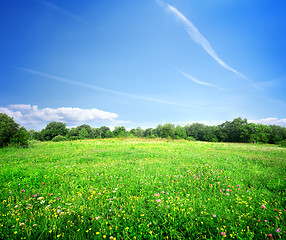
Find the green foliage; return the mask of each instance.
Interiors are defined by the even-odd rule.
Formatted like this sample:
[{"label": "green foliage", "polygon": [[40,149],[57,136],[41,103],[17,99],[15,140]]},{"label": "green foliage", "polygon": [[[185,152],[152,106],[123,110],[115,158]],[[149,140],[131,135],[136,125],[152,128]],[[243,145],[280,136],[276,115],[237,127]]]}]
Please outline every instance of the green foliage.
[{"label": "green foliage", "polygon": [[187,137],[186,140],[191,141],[195,141],[197,140],[193,137]]},{"label": "green foliage", "polygon": [[44,140],[52,140],[55,136],[59,135],[66,136],[68,132],[68,130],[66,126],[66,124],[59,122],[52,122],[48,124],[45,129],[42,130],[41,133],[43,137]]},{"label": "green foliage", "polygon": [[126,130],[124,126],[117,126],[112,133],[113,133],[113,137],[118,138],[123,138],[127,136],[127,134]]},{"label": "green foliage", "polygon": [[70,136],[72,137],[67,138],[72,141],[80,139],[76,136]]},{"label": "green foliage", "polygon": [[24,127],[20,127],[20,125],[16,123],[13,119],[6,114],[2,113],[0,113],[0,148],[10,145],[17,146],[27,147],[28,145],[28,139],[29,137],[27,131]]},{"label": "green foliage", "polygon": [[286,147],[286,140],[284,140],[279,143],[281,147]]},{"label": "green foliage", "polygon": [[59,135],[55,136],[52,140],[53,142],[57,142],[66,141],[67,140],[66,137],[65,137],[61,135]]}]

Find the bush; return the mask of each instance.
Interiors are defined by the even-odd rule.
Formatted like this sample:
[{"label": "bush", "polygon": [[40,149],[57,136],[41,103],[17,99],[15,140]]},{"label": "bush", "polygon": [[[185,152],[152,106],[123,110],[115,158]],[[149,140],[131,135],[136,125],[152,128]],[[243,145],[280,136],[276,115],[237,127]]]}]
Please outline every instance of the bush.
[{"label": "bush", "polygon": [[28,135],[27,131],[24,127],[20,127],[20,125],[16,123],[13,119],[6,114],[2,113],[0,113],[0,148],[10,145],[14,146],[18,146],[27,147],[28,145]]},{"label": "bush", "polygon": [[69,140],[74,141],[72,140],[76,140],[80,139],[76,136],[73,136],[69,137]]},{"label": "bush", "polygon": [[286,140],[284,140],[280,142],[280,146],[282,147],[286,147]]},{"label": "bush", "polygon": [[56,142],[65,141],[67,140],[64,136],[60,135],[55,136],[52,140],[52,141]]},{"label": "bush", "polygon": [[191,141],[198,141],[193,137],[187,137],[186,140]]}]

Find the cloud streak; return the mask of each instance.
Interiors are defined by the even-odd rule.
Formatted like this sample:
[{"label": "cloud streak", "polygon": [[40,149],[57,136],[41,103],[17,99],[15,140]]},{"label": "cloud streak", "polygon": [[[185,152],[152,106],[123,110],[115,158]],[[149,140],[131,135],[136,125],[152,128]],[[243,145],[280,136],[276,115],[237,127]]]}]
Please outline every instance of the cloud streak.
[{"label": "cloud streak", "polygon": [[[195,105],[186,104],[168,101],[160,99],[142,96],[137,95],[119,91],[117,91],[96,86],[80,82],[67,79],[62,77],[56,76],[41,72],[26,68],[20,67],[14,67],[15,68],[25,72],[43,77],[61,82],[63,82],[67,84],[86,88],[111,94],[123,96],[131,98],[149,101],[157,103],[178,106],[187,107],[205,110],[209,110],[211,109],[207,108]],[[213,107],[212,110],[216,110]]]},{"label": "cloud streak", "polygon": [[202,46],[205,51],[216,61],[224,68],[230,71],[243,78],[248,80],[248,78],[244,75],[228,65],[218,56],[207,39],[203,36],[190,20],[187,19],[179,10],[172,6],[160,0],[156,1],[162,6],[169,12],[174,15],[175,18],[183,24],[186,30],[193,41]]},{"label": "cloud streak", "polygon": [[201,81],[181,71],[179,71],[182,75],[195,83],[201,85],[203,85],[215,88],[221,90],[225,90],[225,89],[218,87],[212,84]]},{"label": "cloud streak", "polygon": [[70,11],[65,10],[54,4],[50,2],[44,0],[40,0],[39,2],[49,8],[58,12],[63,15],[67,16],[79,22],[86,23],[86,21],[82,18],[76,15],[69,12]]}]

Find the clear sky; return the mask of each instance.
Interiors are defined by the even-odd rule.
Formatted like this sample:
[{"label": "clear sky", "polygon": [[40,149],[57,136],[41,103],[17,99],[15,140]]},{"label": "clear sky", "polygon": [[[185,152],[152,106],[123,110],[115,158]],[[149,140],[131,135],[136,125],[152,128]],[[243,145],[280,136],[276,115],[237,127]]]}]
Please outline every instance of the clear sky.
[{"label": "clear sky", "polygon": [[0,0],[0,77],[1,81],[0,94],[0,111],[14,117],[15,121],[29,129],[42,129],[49,121],[61,121],[72,127],[86,123],[93,127],[108,126],[124,126],[128,129],[139,126],[143,128],[155,127],[159,124],[170,123],[182,125],[194,122],[202,122],[208,124],[218,124],[236,117],[246,118],[250,121],[286,126],[286,0],[203,0],[137,0],[89,0],[81,1],[59,0]]}]

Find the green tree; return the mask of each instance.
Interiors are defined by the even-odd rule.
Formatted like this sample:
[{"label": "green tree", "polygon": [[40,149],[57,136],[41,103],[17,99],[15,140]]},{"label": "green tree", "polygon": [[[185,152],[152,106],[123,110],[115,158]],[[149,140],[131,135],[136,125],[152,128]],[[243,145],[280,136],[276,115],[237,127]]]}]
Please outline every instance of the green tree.
[{"label": "green tree", "polygon": [[66,136],[68,132],[68,130],[65,123],[60,122],[52,122],[48,124],[45,129],[42,130],[41,133],[44,139],[48,141],[53,139],[55,136],[59,135]]},{"label": "green tree", "polygon": [[122,138],[127,136],[127,134],[126,130],[124,126],[117,126],[112,133],[113,133],[113,137],[115,137]]},{"label": "green tree", "polygon": [[90,139],[94,138],[93,132],[91,127],[89,125],[85,124],[81,125],[77,127],[76,127],[75,131],[80,139],[85,139],[89,138]]},{"label": "green tree", "polygon": [[0,113],[0,147],[2,147],[6,146],[10,144],[22,146],[26,147],[27,145],[28,147],[28,135],[27,131],[24,127],[20,127],[20,125],[16,123],[13,119],[6,114],[4,113]]},{"label": "green tree", "polygon": [[175,137],[175,128],[173,124],[167,123],[169,124],[166,124],[162,127],[161,132],[160,134],[162,138],[170,138],[174,139]]},{"label": "green tree", "polygon": [[103,126],[99,128],[100,132],[100,137],[103,138],[107,138],[106,134],[107,134],[108,131],[110,131],[110,128],[105,126]]},{"label": "green tree", "polygon": [[176,139],[186,139],[187,137],[186,131],[184,127],[178,125],[177,127],[176,125],[175,132],[174,134]]}]

